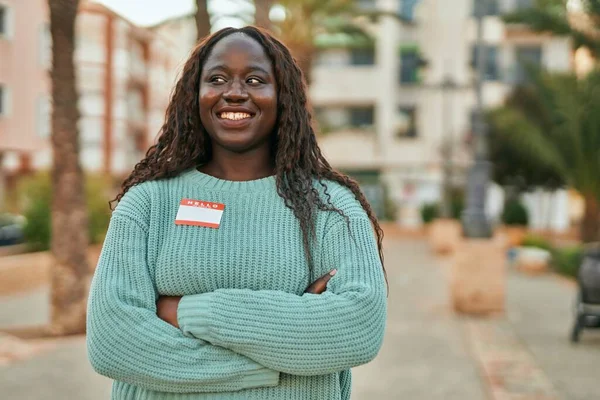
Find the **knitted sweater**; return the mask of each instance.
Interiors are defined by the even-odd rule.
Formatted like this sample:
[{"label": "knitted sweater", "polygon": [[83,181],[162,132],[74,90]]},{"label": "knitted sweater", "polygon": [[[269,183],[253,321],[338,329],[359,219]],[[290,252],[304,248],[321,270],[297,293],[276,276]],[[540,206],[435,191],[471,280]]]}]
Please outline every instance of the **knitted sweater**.
[{"label": "knitted sweater", "polygon": [[[350,398],[350,368],[369,362],[380,351],[386,319],[386,289],[373,231],[368,217],[349,190],[333,182],[327,182],[327,192],[333,204],[348,216],[350,224],[338,213],[319,211],[316,220],[316,239],[312,247],[312,274],[305,256],[299,222],[277,193],[274,177],[242,182],[225,181],[191,169],[174,178],[142,183],[130,189],[114,211],[92,283],[88,305],[87,342],[89,359],[96,372],[114,379],[112,399],[133,399],[346,400]],[[218,228],[175,223],[183,198],[225,204]],[[159,295],[183,295],[178,308],[179,329],[156,317],[156,301]],[[334,268],[339,269],[321,295],[303,293],[309,284]],[[319,185],[315,185],[324,197],[328,196]]]}]

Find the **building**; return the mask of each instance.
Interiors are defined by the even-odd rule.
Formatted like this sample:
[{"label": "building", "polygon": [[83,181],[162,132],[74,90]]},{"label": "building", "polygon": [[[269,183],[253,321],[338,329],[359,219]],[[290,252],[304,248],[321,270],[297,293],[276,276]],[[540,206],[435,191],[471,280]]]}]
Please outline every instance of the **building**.
[{"label": "building", "polygon": [[[319,50],[314,65],[310,95],[320,127],[320,144],[325,154],[334,166],[358,179],[378,214],[393,214],[404,226],[420,225],[419,210],[422,204],[440,200],[443,164],[442,149],[453,148],[454,182],[464,183],[464,173],[470,162],[469,136],[476,99],[473,85],[476,30],[473,0],[356,0],[365,11],[386,11],[376,20],[358,19],[374,40],[349,40],[343,35],[319,35],[316,44]],[[176,74],[197,40],[193,15],[170,19],[148,29],[139,28],[102,6],[86,2],[79,17],[77,63],[80,77],[81,105],[82,161],[86,169],[119,173],[129,170],[158,131]],[[8,99],[16,92],[28,97],[13,104],[10,117],[0,117],[0,148],[6,148],[5,165],[14,169],[30,167],[38,168],[49,165],[47,117],[50,109],[47,104],[48,83],[45,74],[43,48],[47,49],[45,6],[43,0],[0,0],[4,5],[5,27],[23,29],[0,41],[0,60],[14,48],[28,49],[28,75],[35,78],[26,82],[17,81],[20,62],[13,59],[12,77],[0,66],[0,82]],[[484,102],[487,108],[500,105],[513,86],[527,78],[519,60],[536,63],[556,72],[571,70],[574,59],[569,39],[533,33],[521,26],[503,24],[499,14],[520,7],[529,7],[533,0],[488,0],[484,25],[486,48]],[[565,192],[560,192],[551,199],[556,216],[552,227],[563,230],[569,223]],[[489,213],[496,217],[502,206],[502,191],[497,188],[490,194]],[[535,195],[527,200],[536,226],[537,200]],[[27,14],[28,22],[19,22],[26,7],[39,15]],[[28,121],[15,130],[15,120]]]},{"label": "building", "polygon": [[[383,192],[376,182],[384,183],[392,200],[398,207],[397,217],[404,225],[416,225],[420,223],[419,209],[421,204],[440,200],[442,171],[442,151],[444,144],[450,142],[454,150],[455,180],[460,182],[470,161],[468,141],[471,129],[471,118],[476,101],[473,85],[476,31],[473,0],[419,0],[411,10],[403,0],[360,0],[360,6],[389,12],[370,27],[375,38],[372,46],[331,45],[322,48],[313,72],[312,101],[327,129],[320,141],[321,146],[333,165],[362,180],[383,214]],[[489,0],[484,23],[484,40],[487,48],[483,94],[485,107],[499,106],[514,85],[527,78],[519,60],[532,62],[551,70],[566,71],[571,68],[572,50],[568,39],[533,33],[520,26],[503,24],[500,13],[519,7],[531,6],[531,2],[519,0]],[[498,196],[490,196],[489,213],[496,216],[503,203]],[[563,228],[569,222],[565,211],[554,225]],[[406,24],[392,13],[414,22]],[[562,204],[566,195],[562,193],[556,201]]]},{"label": "building", "polygon": [[[176,45],[154,31],[136,26],[104,6],[91,2],[82,2],[77,20],[75,61],[80,99],[79,105],[81,116],[79,123],[82,168],[90,172],[102,172],[119,175],[129,172],[135,163],[139,160],[160,129],[174,78]],[[51,104],[49,70],[51,66],[51,39],[49,31],[49,13],[46,0],[0,0],[0,38],[0,152],[3,156],[4,173],[9,176],[33,170],[46,169],[51,166],[50,127]]]}]

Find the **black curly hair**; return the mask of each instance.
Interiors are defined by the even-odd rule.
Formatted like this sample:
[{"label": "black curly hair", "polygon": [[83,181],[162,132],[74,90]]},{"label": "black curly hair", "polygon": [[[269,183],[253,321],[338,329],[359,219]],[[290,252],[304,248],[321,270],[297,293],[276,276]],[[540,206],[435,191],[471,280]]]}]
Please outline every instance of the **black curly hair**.
[{"label": "black curly hair", "polygon": [[[207,37],[194,48],[174,89],[157,143],[149,148],[144,159],[137,164],[132,172],[123,182],[121,191],[110,204],[118,202],[131,187],[142,182],[173,177],[188,169],[205,164],[212,158],[211,140],[201,122],[199,112],[199,88],[202,69],[214,45],[225,37],[235,33],[242,33],[254,39],[261,45],[272,62],[278,90],[277,133],[273,138],[273,153],[278,194],[283,198],[287,207],[291,209],[298,220],[303,234],[303,245],[310,265],[310,244],[315,236],[315,216],[317,210],[336,212],[348,220],[341,210],[334,207],[330,200],[325,180],[335,181],[351,190],[366,212],[372,223],[376,235],[380,259],[383,267],[383,255],[382,248],[383,232],[372,209],[356,182],[347,176],[334,170],[323,156],[317,142],[307,101],[306,87],[302,72],[286,46],[264,30],[251,26],[240,28],[225,28]],[[322,199],[314,185],[317,180],[324,190],[326,201]]]}]

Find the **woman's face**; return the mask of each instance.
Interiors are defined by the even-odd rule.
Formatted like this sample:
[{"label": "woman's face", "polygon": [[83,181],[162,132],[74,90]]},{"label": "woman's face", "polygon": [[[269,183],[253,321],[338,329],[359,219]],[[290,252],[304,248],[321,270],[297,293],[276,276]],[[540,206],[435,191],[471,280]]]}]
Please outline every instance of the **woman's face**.
[{"label": "woman's face", "polygon": [[201,121],[213,142],[213,146],[235,153],[243,153],[269,145],[269,140],[275,126],[277,115],[277,87],[271,61],[260,44],[248,36],[241,34],[231,34],[215,44],[203,67],[199,91],[199,109]]}]

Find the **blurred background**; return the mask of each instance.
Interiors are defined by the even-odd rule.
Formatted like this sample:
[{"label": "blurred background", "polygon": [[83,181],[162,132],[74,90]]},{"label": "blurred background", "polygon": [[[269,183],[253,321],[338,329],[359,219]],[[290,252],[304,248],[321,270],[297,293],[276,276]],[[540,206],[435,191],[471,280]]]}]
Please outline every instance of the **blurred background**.
[{"label": "blurred background", "polygon": [[[88,367],[82,338],[86,290],[110,217],[109,203],[125,178],[158,136],[172,88],[190,51],[201,37],[224,27],[255,24],[268,29],[290,47],[306,77],[320,145],[332,166],[357,179],[385,228],[390,289],[390,322],[383,356],[355,372],[355,399],[377,398],[386,399],[596,399],[600,348],[599,298],[586,294],[580,266],[599,269],[594,249],[600,238],[600,78],[597,66],[600,49],[600,1],[592,0],[128,0],[0,0],[0,333],[0,391],[22,399],[108,399],[110,383]],[[466,245],[476,237],[502,250],[479,253]],[[587,275],[593,290],[600,290],[600,273]],[[487,307],[474,307],[486,303],[486,293],[498,294]]]}]

